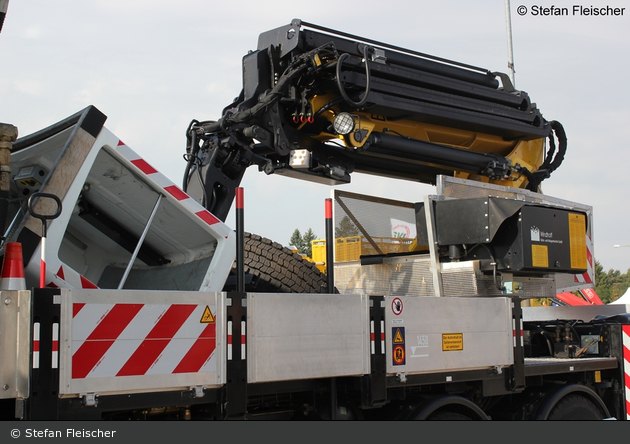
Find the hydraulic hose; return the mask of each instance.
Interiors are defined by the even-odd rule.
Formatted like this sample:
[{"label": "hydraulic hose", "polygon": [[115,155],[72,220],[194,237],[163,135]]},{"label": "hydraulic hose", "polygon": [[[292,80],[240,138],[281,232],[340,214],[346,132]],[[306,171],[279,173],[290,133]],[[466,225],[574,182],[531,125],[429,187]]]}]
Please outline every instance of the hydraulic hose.
[{"label": "hydraulic hose", "polygon": [[370,83],[370,70],[368,60],[368,54],[370,47],[366,45],[364,48],[363,53],[365,65],[366,82],[366,86],[364,96],[360,101],[356,102],[351,99],[346,93],[341,80],[341,70],[342,64],[345,59],[350,56],[348,53],[345,53],[340,56],[337,62],[336,71],[336,75],[338,87],[340,93],[346,102],[350,105],[354,107],[359,108],[365,105],[367,101],[371,86]]},{"label": "hydraulic hose", "polygon": [[[549,136],[549,149],[547,154],[545,160],[538,170],[534,172],[524,171],[528,181],[527,189],[536,192],[538,188],[543,180],[550,177],[551,173],[559,167],[563,161],[567,148],[567,139],[565,130],[561,123],[557,121],[549,121],[552,130]],[[556,147],[554,139],[554,134],[558,141],[558,148],[556,153]]]}]

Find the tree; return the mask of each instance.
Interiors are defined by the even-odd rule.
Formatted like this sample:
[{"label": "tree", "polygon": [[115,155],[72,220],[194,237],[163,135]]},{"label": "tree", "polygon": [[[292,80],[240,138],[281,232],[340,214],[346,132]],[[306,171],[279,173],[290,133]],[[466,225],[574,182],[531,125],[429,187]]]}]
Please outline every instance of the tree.
[{"label": "tree", "polygon": [[335,238],[339,238],[355,236],[359,236],[359,230],[346,214],[341,220],[338,225],[335,229]]},{"label": "tree", "polygon": [[610,269],[608,272],[604,272],[602,265],[596,260],[595,263],[595,281],[596,285],[595,290],[602,301],[602,302],[607,303],[613,302],[624,294],[630,285],[630,268],[625,274],[621,274],[619,270]]},{"label": "tree", "polygon": [[312,257],[312,246],[311,241],[318,238],[310,227],[303,235],[300,233],[299,229],[295,229],[289,241],[290,245],[295,247],[298,251],[299,254],[304,254],[308,256],[308,257]]},{"label": "tree", "polygon": [[312,257],[312,245],[311,241],[317,239],[317,235],[313,232],[311,228],[310,228],[303,234],[302,239],[302,241],[305,248],[305,253],[308,257]]},{"label": "tree", "polygon": [[298,250],[299,254],[302,247],[302,237],[300,232],[299,229],[295,229],[289,241],[289,245],[294,247]]}]

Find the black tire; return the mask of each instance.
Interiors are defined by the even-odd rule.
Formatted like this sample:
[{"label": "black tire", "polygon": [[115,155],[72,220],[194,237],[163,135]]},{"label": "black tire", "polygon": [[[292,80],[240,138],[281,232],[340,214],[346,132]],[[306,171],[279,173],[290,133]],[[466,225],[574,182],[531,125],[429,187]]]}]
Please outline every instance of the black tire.
[{"label": "black tire", "polygon": [[[255,234],[245,233],[245,240],[244,245],[245,255],[244,260],[246,280],[251,277],[250,281],[246,283],[245,291],[252,292],[283,293],[322,293],[327,292],[327,285],[326,276],[312,263],[278,243]],[[232,275],[236,276],[236,263],[232,268]],[[235,290],[231,284],[228,289]]]},{"label": "black tire", "polygon": [[584,396],[577,394],[570,394],[563,398],[556,404],[548,415],[547,420],[602,420],[604,415],[594,402]]}]

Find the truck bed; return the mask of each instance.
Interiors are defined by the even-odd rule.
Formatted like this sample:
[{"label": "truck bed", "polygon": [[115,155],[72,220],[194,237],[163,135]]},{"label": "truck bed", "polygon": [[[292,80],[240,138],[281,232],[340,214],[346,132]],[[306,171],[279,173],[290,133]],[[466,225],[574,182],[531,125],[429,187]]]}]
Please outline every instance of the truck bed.
[{"label": "truck bed", "polygon": [[544,358],[525,358],[525,376],[538,376],[571,372],[590,371],[608,369],[616,369],[619,365],[617,358],[607,357],[577,358],[559,358],[548,357]]}]

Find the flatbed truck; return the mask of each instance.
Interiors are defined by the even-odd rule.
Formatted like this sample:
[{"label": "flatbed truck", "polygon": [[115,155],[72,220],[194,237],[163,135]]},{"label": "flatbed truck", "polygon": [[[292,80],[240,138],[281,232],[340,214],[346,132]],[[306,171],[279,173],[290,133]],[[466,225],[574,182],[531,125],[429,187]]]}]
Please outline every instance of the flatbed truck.
[{"label": "flatbed truck", "polygon": [[[4,420],[147,419],[521,420],[628,419],[630,325],[627,305],[527,307],[526,300],[593,287],[593,207],[543,195],[539,185],[559,166],[567,150],[563,125],[545,119],[524,91],[515,90],[505,75],[294,20],[289,25],[260,34],[258,49],[243,57],[243,91],[217,121],[192,121],[187,130],[186,165],[182,187],[172,183],[105,127],[106,116],[93,105],[33,135],[17,139],[10,130],[1,148],[10,150],[8,195],[5,199],[4,262],[15,261],[14,250],[19,244],[18,276],[3,274],[0,284],[0,415]],[[252,165],[264,172],[335,185],[349,182],[351,173],[361,172],[435,184],[436,194],[406,202],[334,190],[326,205],[326,221],[334,227],[347,218],[375,250],[354,261],[334,264],[335,235],[329,232],[325,272],[278,243],[225,225],[225,217],[238,194],[243,173]],[[382,251],[374,239],[391,236],[391,219],[408,221],[417,231],[397,251]]]}]

